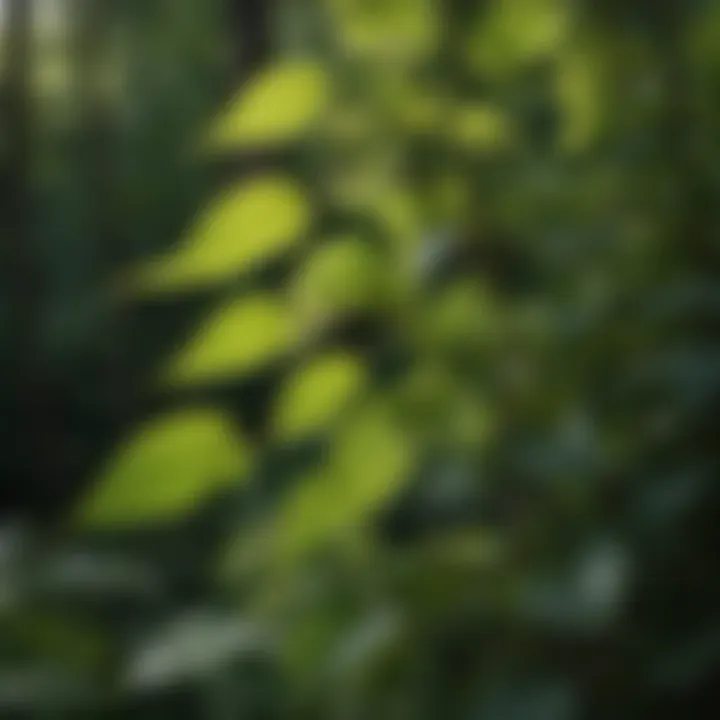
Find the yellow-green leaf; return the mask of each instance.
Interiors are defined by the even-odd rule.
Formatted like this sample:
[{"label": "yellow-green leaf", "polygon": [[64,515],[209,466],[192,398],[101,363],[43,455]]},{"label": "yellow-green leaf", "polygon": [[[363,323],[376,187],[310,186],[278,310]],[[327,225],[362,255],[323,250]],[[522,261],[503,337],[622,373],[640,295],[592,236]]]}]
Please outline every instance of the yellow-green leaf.
[{"label": "yellow-green leaf", "polygon": [[141,267],[131,279],[131,286],[141,292],[174,292],[198,289],[231,279],[244,271],[254,268],[286,250],[303,237],[308,230],[311,219],[311,210],[304,193],[296,184],[280,176],[270,175],[249,181],[222,194],[203,212],[186,237],[170,255],[154,259]]},{"label": "yellow-green leaf", "polygon": [[469,104],[457,108],[452,129],[452,137],[457,143],[470,150],[495,150],[502,149],[508,146],[512,139],[514,131],[509,118],[498,108],[485,104]]},{"label": "yellow-green leaf", "polygon": [[374,60],[413,61],[425,57],[436,47],[442,20],[439,14],[436,0],[385,0],[369,3],[364,0],[330,0],[329,5],[337,33],[346,49],[357,56]]},{"label": "yellow-green leaf", "polygon": [[200,501],[241,478],[249,468],[251,454],[229,419],[219,412],[207,409],[192,409],[156,418],[139,427],[133,435],[115,451],[89,495],[78,509],[78,521],[84,525],[103,528],[139,525],[170,520],[191,511]]},{"label": "yellow-green leaf", "polygon": [[285,304],[273,295],[259,295],[234,301],[213,314],[172,361],[165,379],[171,384],[205,384],[242,376],[278,359],[286,354],[293,345],[294,338],[293,325]]},{"label": "yellow-green leaf", "polygon": [[235,148],[273,145],[295,141],[311,129],[319,119],[329,103],[330,88],[327,74],[321,65],[311,61],[290,60],[276,64],[261,73],[242,88],[212,125],[209,136],[210,149],[222,151]]},{"label": "yellow-green leaf", "polygon": [[569,152],[585,150],[601,132],[604,116],[604,109],[606,105],[604,67],[602,54],[589,44],[582,47],[576,48],[564,55],[563,60],[558,69],[557,82],[557,93],[564,120],[560,141],[563,149]]},{"label": "yellow-green leaf", "polygon": [[354,238],[341,238],[328,242],[316,251],[299,270],[294,287],[294,297],[302,322],[311,324],[330,316],[375,305],[384,299],[388,288],[386,268],[369,244]]},{"label": "yellow-green leaf", "polygon": [[379,404],[371,404],[366,410],[360,413],[342,428],[338,434],[331,450],[330,461],[331,479],[340,490],[342,501],[337,514],[346,517],[349,522],[360,520],[389,501],[406,481],[414,460],[414,448],[404,430],[396,422],[389,408]]},{"label": "yellow-green leaf", "polygon": [[275,432],[282,439],[294,439],[329,428],[362,390],[367,380],[365,370],[361,362],[351,355],[343,353],[334,353],[315,359],[291,377],[281,392],[275,414]]},{"label": "yellow-green leaf", "polygon": [[341,526],[336,513],[336,505],[339,499],[338,495],[325,474],[321,472],[316,475],[310,475],[302,479],[280,508],[274,534],[274,548],[277,559],[281,561],[299,559],[320,546],[337,532]]},{"label": "yellow-green leaf", "polygon": [[340,534],[352,533],[372,519],[376,512],[394,497],[407,481],[414,466],[415,448],[404,431],[396,422],[387,408],[377,404],[371,404],[344,425],[337,434],[330,449],[327,465],[316,475],[300,483],[281,508],[276,525],[277,552],[280,560],[298,559],[330,542]]},{"label": "yellow-green leaf", "polygon": [[476,28],[471,34],[468,50],[468,58],[472,66],[481,74],[500,75],[513,72],[529,63],[551,56],[561,48],[570,30],[572,18],[568,0],[493,0],[482,15]]},{"label": "yellow-green leaf", "polygon": [[387,234],[388,239],[394,247],[415,250],[422,241],[423,237],[423,216],[417,198],[407,189],[396,186],[379,197],[374,209],[377,216]]}]

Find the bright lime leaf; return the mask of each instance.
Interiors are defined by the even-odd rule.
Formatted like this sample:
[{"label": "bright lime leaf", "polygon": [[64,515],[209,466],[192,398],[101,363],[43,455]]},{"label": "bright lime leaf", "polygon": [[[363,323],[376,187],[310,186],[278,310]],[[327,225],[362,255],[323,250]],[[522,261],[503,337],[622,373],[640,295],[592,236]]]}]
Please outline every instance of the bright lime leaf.
[{"label": "bright lime leaf", "polygon": [[79,519],[82,524],[104,528],[135,525],[172,519],[190,512],[198,502],[231,483],[235,482],[248,470],[250,461],[248,448],[244,445],[230,421],[219,412],[201,409],[184,411],[154,419],[138,429],[134,435],[113,454],[93,490],[79,509]]},{"label": "bright lime leaf", "polygon": [[310,130],[319,119],[329,102],[329,82],[326,73],[320,65],[309,61],[288,61],[272,66],[243,87],[227,108],[215,121],[210,132],[209,144],[212,149],[222,151],[238,147],[263,146],[294,141]]},{"label": "bright lime leaf", "polygon": [[335,353],[315,359],[291,378],[281,392],[275,418],[276,433],[283,439],[292,439],[322,430],[330,426],[362,389],[366,382],[365,371],[360,361],[348,354]]},{"label": "bright lime leaf", "polygon": [[172,361],[166,379],[172,384],[187,384],[215,382],[241,376],[282,357],[292,347],[294,334],[286,306],[275,297],[268,295],[260,295],[234,301],[218,311],[207,320],[186,346]]},{"label": "bright lime leaf", "polygon": [[247,182],[224,193],[213,202],[197,221],[187,237],[173,253],[153,260],[140,269],[131,284],[143,292],[171,292],[196,289],[234,278],[238,273],[257,266],[288,249],[307,232],[311,219],[310,207],[300,188],[285,178],[271,175]]}]

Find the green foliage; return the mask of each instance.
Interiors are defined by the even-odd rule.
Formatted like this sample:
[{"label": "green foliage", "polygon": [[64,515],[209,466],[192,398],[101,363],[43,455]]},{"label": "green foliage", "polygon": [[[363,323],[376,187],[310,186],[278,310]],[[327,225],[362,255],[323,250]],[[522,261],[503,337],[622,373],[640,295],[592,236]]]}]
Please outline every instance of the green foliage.
[{"label": "green foliage", "polygon": [[164,380],[171,385],[179,385],[211,383],[241,377],[275,360],[285,357],[293,348],[296,334],[286,302],[271,295],[258,295],[233,301],[218,310],[204,322],[197,332],[170,362]]},{"label": "green foliage", "polygon": [[349,53],[371,61],[380,58],[392,58],[406,62],[424,58],[436,48],[441,30],[438,22],[439,18],[436,0],[399,0],[389,3],[367,2],[363,0],[331,0],[328,4],[340,42]]},{"label": "green foliage", "polygon": [[371,403],[337,429],[326,464],[315,477],[304,480],[280,511],[279,520],[273,531],[280,558],[297,558],[327,546],[328,542],[369,522],[376,513],[401,490],[410,477],[415,451],[410,440],[393,419],[389,408]]},{"label": "green foliage", "polygon": [[290,290],[301,326],[311,328],[322,326],[325,321],[334,317],[375,307],[385,308],[391,296],[392,288],[387,266],[379,255],[368,243],[352,238],[340,238],[329,240],[312,253],[298,269],[296,277]]},{"label": "green foliage", "polygon": [[467,53],[471,66],[481,74],[502,75],[515,72],[555,53],[563,45],[571,30],[571,14],[573,4],[571,0],[491,0],[484,12],[479,12],[476,26],[470,37]]},{"label": "green foliage", "polygon": [[139,269],[131,281],[133,288],[144,294],[185,292],[210,287],[222,281],[230,280],[261,265],[291,247],[306,236],[311,223],[311,212],[302,188],[279,176],[267,176],[252,179],[233,189],[226,191],[212,203],[197,221],[185,239],[171,255],[157,258]]},{"label": "green foliage", "polygon": [[117,449],[93,488],[78,509],[77,520],[83,525],[102,529],[165,522],[189,513],[202,498],[211,497],[221,489],[245,479],[249,469],[250,453],[230,419],[213,410],[189,410],[154,419],[139,428],[135,435]]},{"label": "green foliage", "polygon": [[275,437],[282,440],[294,440],[330,429],[342,414],[367,386],[367,373],[361,362],[350,354],[334,353],[315,358],[290,376],[280,392],[274,414]]},{"label": "green foliage", "polygon": [[[124,153],[97,191],[119,232],[143,257],[135,267],[113,266],[124,290],[120,305],[72,323],[76,341],[48,376],[67,415],[65,475],[94,477],[49,548],[0,536],[0,706],[34,718],[41,693],[67,716],[247,718],[646,718],[695,717],[713,695],[720,593],[709,549],[717,539],[717,444],[713,433],[720,382],[717,341],[718,121],[718,13],[714,2],[507,0],[447,3],[424,0],[318,0],[301,7],[278,0],[274,57],[218,110],[230,83],[220,70],[212,91],[197,66],[226,29],[219,4],[177,0],[177,27],[166,37],[162,21],[172,3],[136,3],[126,9],[135,58],[157,58],[129,84],[116,129]],[[56,247],[46,260],[68,308],[92,305],[108,272],[90,268],[98,248],[93,212],[76,209],[90,189],[59,170],[39,187],[38,253]],[[125,403],[158,409],[119,442],[115,415]],[[37,153],[48,166],[68,169],[62,132],[55,127]],[[186,215],[236,161],[240,170],[194,219]],[[4,674],[29,667],[25,693],[11,693]],[[160,68],[187,43],[186,63],[169,79]],[[98,451],[110,443],[114,451],[98,466]]]},{"label": "green foliage", "polygon": [[301,139],[316,127],[329,103],[329,85],[326,71],[320,64],[307,61],[288,61],[271,66],[253,79],[249,84],[243,87],[229,105],[213,123],[207,143],[209,149],[214,152],[225,152],[249,147],[254,149],[286,143]]}]

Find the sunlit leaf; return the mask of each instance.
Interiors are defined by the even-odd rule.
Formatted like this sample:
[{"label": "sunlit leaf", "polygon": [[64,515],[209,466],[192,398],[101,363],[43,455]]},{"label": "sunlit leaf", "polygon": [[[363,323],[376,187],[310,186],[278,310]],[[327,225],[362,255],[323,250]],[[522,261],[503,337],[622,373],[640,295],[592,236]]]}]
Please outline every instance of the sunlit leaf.
[{"label": "sunlit leaf", "polygon": [[235,378],[257,369],[284,356],[292,347],[295,334],[288,309],[282,301],[272,295],[259,295],[233,301],[221,308],[206,320],[182,350],[172,359],[165,378],[170,384],[209,383]]},{"label": "sunlit leaf", "polygon": [[321,357],[314,360],[291,377],[281,392],[276,410],[275,425],[277,435],[285,439],[292,439],[316,432],[330,426],[348,406],[352,399],[357,397],[367,380],[361,362],[351,355],[337,353]]},{"label": "sunlit leaf", "polygon": [[241,478],[248,469],[250,460],[249,452],[230,421],[219,412],[201,409],[184,411],[156,418],[139,427],[131,437],[114,452],[89,494],[78,509],[78,519],[81,524],[103,528],[169,520],[191,511],[200,501]]},{"label": "sunlit leaf", "polygon": [[311,210],[301,188],[283,177],[271,175],[248,181],[223,193],[210,204],[193,225],[185,239],[168,255],[156,258],[140,268],[131,280],[131,286],[139,291],[148,293],[186,291],[210,286],[233,278],[243,271],[250,270],[288,249],[306,234],[311,220]]},{"label": "sunlit leaf", "polygon": [[326,70],[319,64],[308,61],[289,60],[269,67],[243,87],[211,127],[209,142],[211,150],[224,150],[248,146],[253,147],[271,145],[294,141],[312,129],[328,105],[330,92],[329,81]]}]

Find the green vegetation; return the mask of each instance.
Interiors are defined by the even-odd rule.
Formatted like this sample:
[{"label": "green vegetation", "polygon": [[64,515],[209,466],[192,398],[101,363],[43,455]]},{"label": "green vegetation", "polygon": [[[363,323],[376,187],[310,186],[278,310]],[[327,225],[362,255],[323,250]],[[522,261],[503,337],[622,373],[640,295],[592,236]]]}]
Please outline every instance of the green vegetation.
[{"label": "green vegetation", "polygon": [[[336,0],[273,0],[269,38],[259,26],[234,27],[229,10],[262,6],[230,0],[63,1],[65,24],[33,38],[4,0],[0,124],[0,233],[3,243],[0,307],[0,413],[8,424],[0,443],[0,717],[17,718],[548,720],[711,717],[720,658],[720,586],[713,561],[718,532],[717,425],[720,395],[720,11],[713,0]],[[248,61],[253,47],[274,51]]]}]

